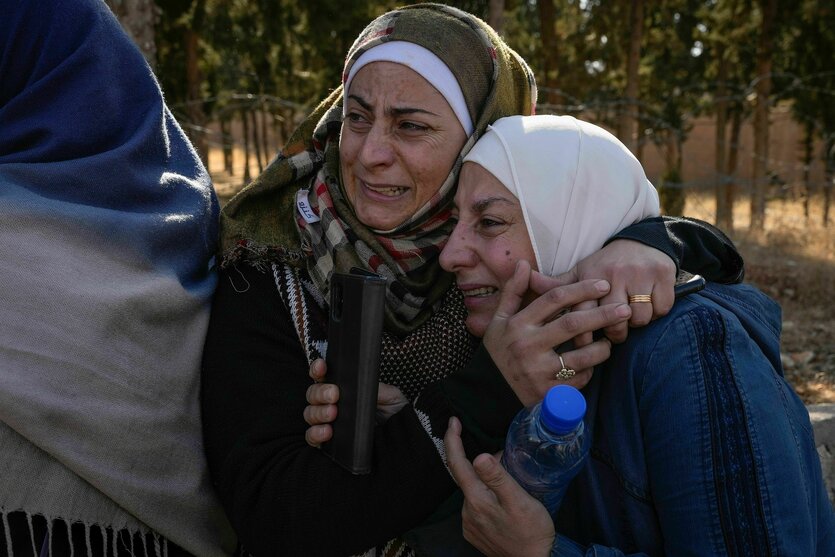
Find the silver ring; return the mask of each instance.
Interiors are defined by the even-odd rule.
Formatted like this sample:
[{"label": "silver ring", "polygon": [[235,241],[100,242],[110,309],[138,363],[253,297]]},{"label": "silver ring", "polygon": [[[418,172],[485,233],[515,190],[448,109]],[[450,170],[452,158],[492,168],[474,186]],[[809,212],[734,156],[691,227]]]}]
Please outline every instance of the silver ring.
[{"label": "silver ring", "polygon": [[574,369],[566,367],[563,358],[561,354],[557,353],[560,362],[561,368],[559,371],[555,372],[555,379],[560,380],[567,380],[573,377],[577,373]]}]

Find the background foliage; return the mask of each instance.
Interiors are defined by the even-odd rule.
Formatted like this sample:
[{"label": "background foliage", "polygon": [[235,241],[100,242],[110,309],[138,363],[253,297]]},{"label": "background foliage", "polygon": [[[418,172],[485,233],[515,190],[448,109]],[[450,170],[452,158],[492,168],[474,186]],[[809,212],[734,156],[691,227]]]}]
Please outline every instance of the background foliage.
[{"label": "background foliage", "polygon": [[[747,279],[778,299],[784,308],[783,350],[786,373],[806,401],[835,401],[835,235],[829,214],[835,162],[835,2],[828,0],[469,0],[448,2],[488,20],[533,67],[540,87],[539,113],[575,114],[611,129],[653,173],[667,213],[684,213],[718,223],[736,242],[746,260]],[[206,161],[222,200],[235,192],[269,162],[300,118],[339,83],[344,56],[356,35],[374,17],[398,5],[393,1],[281,0],[106,0],[145,54],[157,74],[170,106]],[[777,154],[773,145],[790,136],[795,144]]]},{"label": "background foliage", "polygon": [[[541,88],[539,112],[576,114],[612,129],[640,159],[649,145],[663,153],[664,168],[657,180],[667,212],[679,213],[684,207],[682,150],[697,117],[716,118],[714,185],[717,222],[733,229],[733,208],[741,191],[751,203],[750,227],[763,229],[765,202],[784,178],[769,154],[769,114],[777,107],[786,107],[805,132],[795,162],[808,168],[816,164],[824,168],[823,177],[815,179],[807,171],[800,192],[808,198],[818,191],[823,198],[824,222],[828,222],[832,176],[835,170],[835,5],[829,0],[468,0],[448,2],[488,20],[532,64]],[[171,105],[203,156],[208,156],[211,123],[218,126],[230,160],[232,147],[241,146],[263,166],[276,147],[268,139],[280,144],[304,112],[339,83],[343,58],[356,35],[372,18],[398,5],[394,1],[350,2],[326,0],[108,0],[132,34],[152,28],[153,45],[143,38],[145,49]],[[750,161],[739,161],[740,130],[746,122],[753,126],[755,149]],[[233,121],[245,126],[243,134],[230,131]],[[741,163],[750,164],[747,179],[741,179]],[[251,178],[247,164],[243,182]]]}]

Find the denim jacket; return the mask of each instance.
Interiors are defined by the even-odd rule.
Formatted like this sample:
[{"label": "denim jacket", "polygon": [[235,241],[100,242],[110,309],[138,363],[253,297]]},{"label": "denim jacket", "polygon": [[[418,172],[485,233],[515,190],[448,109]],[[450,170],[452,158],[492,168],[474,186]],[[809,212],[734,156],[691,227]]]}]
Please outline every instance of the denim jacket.
[{"label": "denim jacket", "polygon": [[807,410],[784,379],[780,359],[780,306],[749,285],[709,285],[704,291],[678,301],[668,316],[640,329],[631,330],[628,342],[614,347],[611,359],[598,368],[584,391],[588,404],[586,423],[593,433],[593,446],[588,464],[571,485],[555,520],[558,535],[551,555],[568,556],[586,555],[611,556],[628,554],[669,555],[835,556],[835,516],[827,498]]}]

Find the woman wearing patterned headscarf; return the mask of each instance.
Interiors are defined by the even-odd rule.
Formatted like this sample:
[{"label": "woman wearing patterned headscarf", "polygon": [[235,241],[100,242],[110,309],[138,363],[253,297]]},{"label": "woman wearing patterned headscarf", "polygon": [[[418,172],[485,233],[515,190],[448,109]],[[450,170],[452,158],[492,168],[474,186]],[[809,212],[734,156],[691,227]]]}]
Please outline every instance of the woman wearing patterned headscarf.
[{"label": "woman wearing patterned headscarf", "polygon": [[[439,268],[438,256],[454,225],[450,210],[461,159],[493,120],[511,114],[532,114],[537,94],[531,70],[482,20],[444,5],[422,4],[386,13],[366,27],[346,56],[343,83],[301,125],[277,159],[224,209],[221,220],[224,268],[214,306],[204,355],[204,428],[209,462],[218,491],[244,546],[255,554],[351,554],[377,547],[386,555],[412,554],[399,536],[423,520],[455,490],[444,464],[441,437],[452,414],[470,417],[466,443],[470,452],[496,449],[520,403],[464,326],[466,311],[451,276]],[[353,477],[306,443],[303,413],[311,383],[307,368],[326,352],[327,302],[332,274],[356,266],[380,274],[388,280],[380,381],[397,386],[411,402],[375,430],[372,474]],[[625,322],[602,309],[588,310],[584,331]],[[335,393],[335,385],[315,385],[310,389],[312,402]],[[578,359],[585,351],[605,358],[605,340],[573,351]],[[572,286],[586,300],[603,296],[587,282]],[[641,246],[641,260],[654,259],[655,250]],[[653,272],[622,280],[655,281]],[[672,251],[665,231],[661,248]],[[551,347],[569,338],[553,337]],[[672,292],[672,272],[664,286]],[[320,418],[304,413],[311,424]]]}]

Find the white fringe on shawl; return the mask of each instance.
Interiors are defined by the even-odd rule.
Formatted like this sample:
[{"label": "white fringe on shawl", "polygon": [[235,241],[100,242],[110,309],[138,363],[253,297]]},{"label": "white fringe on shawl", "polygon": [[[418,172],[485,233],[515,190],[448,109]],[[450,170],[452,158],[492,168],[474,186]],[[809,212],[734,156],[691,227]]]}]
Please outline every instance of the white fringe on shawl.
[{"label": "white fringe on shawl", "polygon": [[0,279],[4,291],[0,314],[0,512],[21,511],[46,517],[146,534],[153,530],[199,556],[221,556],[234,549],[228,526],[209,483],[202,444],[199,404],[199,363],[209,311],[207,295],[186,291],[174,275],[159,274],[128,247],[59,218],[27,218],[5,203],[0,203]]}]

